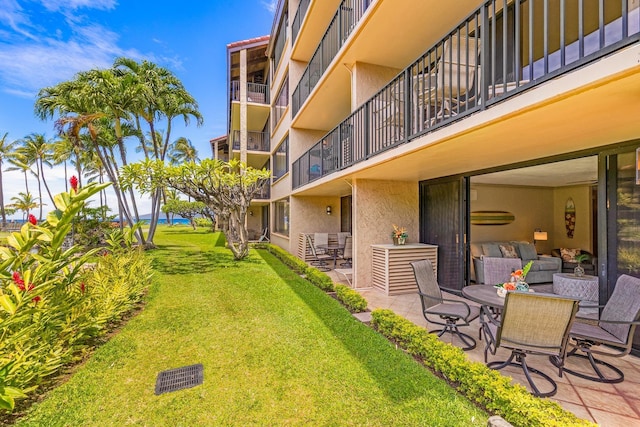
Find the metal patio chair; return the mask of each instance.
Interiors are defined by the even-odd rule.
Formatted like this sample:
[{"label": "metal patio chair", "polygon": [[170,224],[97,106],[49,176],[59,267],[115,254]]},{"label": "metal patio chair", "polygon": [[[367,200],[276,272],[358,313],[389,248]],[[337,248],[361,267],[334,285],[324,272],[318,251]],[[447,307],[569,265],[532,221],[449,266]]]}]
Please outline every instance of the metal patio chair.
[{"label": "metal patio chair", "polygon": [[[476,347],[476,340],[469,335],[459,331],[459,326],[468,326],[470,322],[479,316],[480,309],[476,306],[471,306],[463,301],[442,298],[442,290],[455,294],[461,295],[460,291],[452,289],[443,288],[438,285],[431,261],[427,259],[411,262],[421,301],[423,313],[426,320],[431,323],[444,326],[442,329],[430,331],[431,333],[435,333],[440,337],[447,333],[458,337],[466,346],[461,348],[466,351]],[[437,317],[442,320],[436,320]]]},{"label": "metal patio chair", "polygon": [[[508,366],[516,366],[522,369],[534,395],[541,397],[553,396],[557,391],[557,384],[550,376],[528,365],[526,361],[527,354],[535,354],[548,355],[557,361],[558,373],[562,378],[563,368],[570,329],[578,309],[579,300],[549,294],[518,292],[513,291],[507,294],[500,320],[496,320],[488,309],[483,305],[481,319],[482,331],[486,341],[484,355],[486,362],[488,350],[495,355],[498,348],[502,347],[511,350],[511,354],[507,360],[487,363],[491,369],[499,370]],[[534,381],[532,373],[552,386],[550,391],[542,391]]]},{"label": "metal patio chair", "polygon": [[333,260],[332,256],[325,253],[318,253],[310,235],[306,235],[307,243],[312,255],[312,260],[310,264],[318,269],[318,270],[326,272],[332,270],[328,266],[327,260]]},{"label": "metal patio chair", "polygon": [[343,267],[352,267],[352,236],[347,236],[345,240],[343,252],[341,256],[341,258],[345,261],[340,265]]},{"label": "metal patio chair", "polygon": [[[570,331],[571,341],[569,345],[573,348],[568,352],[567,357],[577,357],[588,360],[595,374],[580,372],[573,369],[564,368],[565,372],[589,380],[606,383],[618,383],[624,381],[624,373],[618,368],[607,362],[594,358],[594,354],[606,355],[610,357],[621,357],[626,355],[630,352],[636,326],[640,323],[640,278],[625,275],[621,275],[618,279],[613,292],[606,305],[592,307],[604,307],[599,320],[597,324],[575,322]],[[604,344],[616,352],[596,350],[593,348]],[[600,367],[605,367],[614,374],[607,376]],[[557,362],[552,358],[552,362]]]},{"label": "metal patio chair", "polygon": [[268,234],[268,227],[265,227],[262,233],[262,234],[258,240],[258,242],[270,242],[270,240]]}]

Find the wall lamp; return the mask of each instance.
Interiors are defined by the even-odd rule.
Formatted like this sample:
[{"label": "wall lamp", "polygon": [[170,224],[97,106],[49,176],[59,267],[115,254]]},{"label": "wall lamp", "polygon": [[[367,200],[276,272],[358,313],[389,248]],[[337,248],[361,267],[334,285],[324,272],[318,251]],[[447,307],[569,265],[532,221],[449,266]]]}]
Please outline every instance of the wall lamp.
[{"label": "wall lamp", "polygon": [[326,213],[327,215],[331,215],[332,211],[332,210],[331,206],[327,205],[329,206],[326,206]]},{"label": "wall lamp", "polygon": [[249,210],[248,214],[249,212],[249,216],[253,216],[254,214],[252,210]]}]

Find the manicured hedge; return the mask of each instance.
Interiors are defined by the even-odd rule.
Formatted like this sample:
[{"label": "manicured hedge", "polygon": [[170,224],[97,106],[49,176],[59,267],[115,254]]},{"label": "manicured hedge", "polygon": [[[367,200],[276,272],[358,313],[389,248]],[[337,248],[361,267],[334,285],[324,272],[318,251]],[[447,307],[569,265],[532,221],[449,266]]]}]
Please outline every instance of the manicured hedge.
[{"label": "manicured hedge", "polygon": [[589,421],[580,419],[551,400],[534,397],[520,384],[511,384],[510,379],[502,375],[498,371],[489,369],[483,363],[470,361],[461,349],[439,340],[436,335],[428,333],[426,329],[416,325],[387,309],[372,311],[372,325],[382,334],[399,345],[410,354],[421,359],[424,364],[450,381],[452,385],[471,400],[486,408],[489,412],[499,415],[515,426],[530,427],[542,427],[595,426]]},{"label": "manicured hedge", "polygon": [[352,312],[356,313],[363,312],[367,309],[367,302],[365,298],[356,291],[344,285],[340,284],[335,284],[334,286],[336,293],[337,298]]},{"label": "manicured hedge", "polygon": [[268,246],[268,250],[290,268],[299,274],[304,274],[307,280],[319,288],[326,291],[334,291],[334,285],[330,277],[314,267],[310,266],[300,259],[281,248],[275,245],[269,244]]}]

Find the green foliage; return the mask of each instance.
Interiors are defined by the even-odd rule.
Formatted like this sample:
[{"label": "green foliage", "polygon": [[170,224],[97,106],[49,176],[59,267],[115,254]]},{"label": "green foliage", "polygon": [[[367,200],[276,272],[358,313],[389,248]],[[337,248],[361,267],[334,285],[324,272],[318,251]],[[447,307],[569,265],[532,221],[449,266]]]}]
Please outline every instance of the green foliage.
[{"label": "green foliage", "polygon": [[131,307],[131,302],[140,298],[140,287],[148,283],[149,269],[134,252],[122,253],[95,258],[97,249],[83,252],[78,244],[67,249],[63,244],[72,227],[75,217],[83,208],[87,199],[108,185],[89,184],[80,191],[59,194],[55,198],[58,210],[49,213],[46,221],[39,225],[26,223],[19,232],[11,233],[7,239],[9,247],[0,247],[0,367],[0,402],[1,409],[13,410],[13,400],[34,389],[74,359],[103,329],[106,324]]},{"label": "green foliage", "polygon": [[268,247],[269,251],[282,261],[287,266],[299,274],[306,274],[306,279],[319,288],[325,291],[334,291],[334,285],[330,277],[314,267],[310,266],[300,259],[278,246],[269,244]]},{"label": "green foliage", "polygon": [[593,426],[591,422],[577,418],[574,414],[564,410],[556,403],[550,400],[533,397],[521,384],[511,384],[510,379],[478,362],[469,361],[462,350],[440,340],[433,334],[387,309],[372,311],[372,325],[381,333],[398,344],[412,355],[420,357],[424,364],[445,377],[462,393],[470,399],[517,426],[545,427],[550,426]]},{"label": "green foliage", "polygon": [[196,218],[195,217],[194,222],[197,227],[201,227],[212,228],[214,224],[212,220],[208,218]]},{"label": "green foliage", "polygon": [[137,241],[136,236],[136,232],[142,225],[142,223],[137,223],[132,227],[126,227],[122,229],[113,229],[107,233],[105,240],[110,251],[114,253],[118,253],[124,250],[132,250]]},{"label": "green foliage", "polygon": [[94,248],[99,246],[104,242],[105,236],[111,229],[111,224],[115,217],[114,215],[108,216],[109,207],[105,207],[91,208],[87,207],[83,208],[74,222],[73,227],[73,243],[90,248]]},{"label": "green foliage", "polygon": [[365,298],[356,291],[344,285],[340,284],[335,284],[334,287],[338,298],[351,312],[355,312],[357,313],[365,311],[367,308],[367,302]]}]

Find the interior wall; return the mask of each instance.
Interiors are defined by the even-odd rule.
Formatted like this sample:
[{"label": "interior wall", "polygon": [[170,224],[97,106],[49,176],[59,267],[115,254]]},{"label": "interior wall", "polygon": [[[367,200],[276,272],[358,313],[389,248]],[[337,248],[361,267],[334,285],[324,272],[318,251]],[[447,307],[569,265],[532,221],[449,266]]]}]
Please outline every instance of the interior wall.
[{"label": "interior wall", "polygon": [[[554,206],[553,217],[554,221],[553,236],[554,248],[581,248],[593,253],[592,240],[592,223],[593,217],[590,186],[584,185],[580,186],[562,187],[554,189]],[[575,227],[573,238],[568,238],[565,223],[565,206],[568,198],[572,198],[575,205]]]},{"label": "interior wall", "polygon": [[353,181],[353,241],[354,283],[356,287],[371,287],[372,244],[392,244],[391,233],[393,229],[393,224],[406,228],[408,234],[407,243],[417,243],[419,239],[419,191],[417,182],[370,180],[357,179]]},{"label": "interior wall", "polygon": [[548,232],[549,240],[537,242],[536,247],[539,253],[549,253],[554,246],[551,231],[554,227],[554,190],[549,188],[522,186],[492,185],[472,184],[471,211],[505,211],[514,214],[515,219],[512,223],[504,225],[471,225],[470,236],[470,242],[501,241],[509,241],[513,240],[533,242],[533,234],[536,227]]}]

